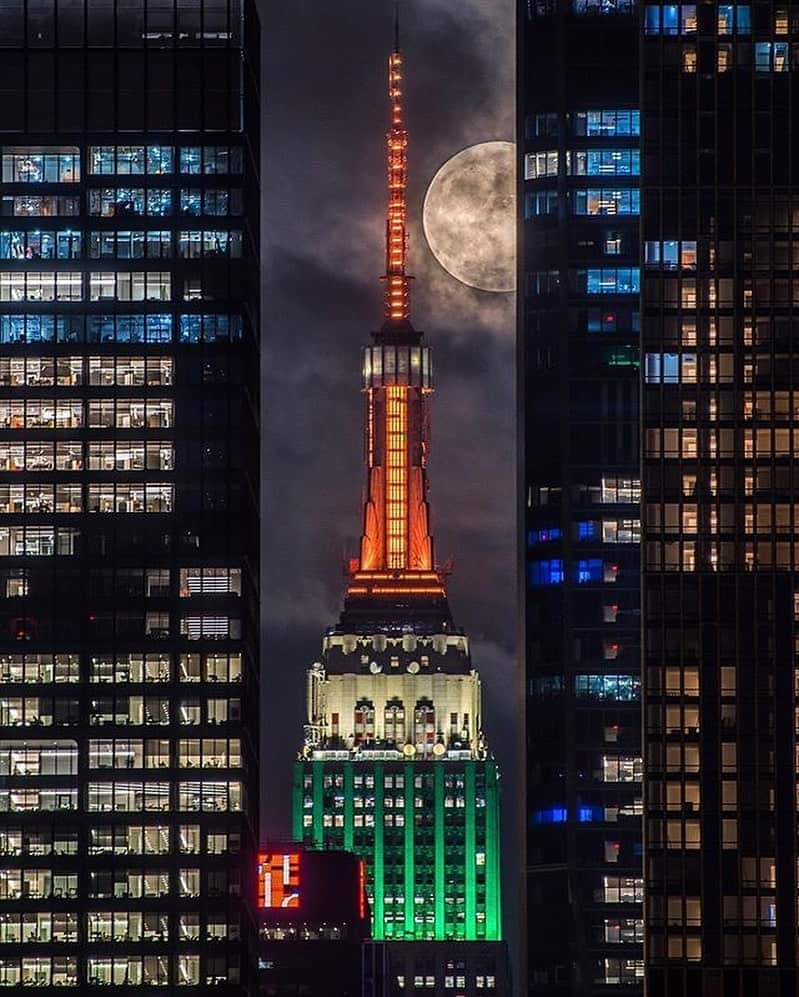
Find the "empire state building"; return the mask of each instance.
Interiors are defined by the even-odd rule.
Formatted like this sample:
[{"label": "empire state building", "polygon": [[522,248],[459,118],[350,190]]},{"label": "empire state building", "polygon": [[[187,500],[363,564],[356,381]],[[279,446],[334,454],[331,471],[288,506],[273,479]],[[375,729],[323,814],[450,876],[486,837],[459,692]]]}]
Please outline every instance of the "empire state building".
[{"label": "empire state building", "polygon": [[435,561],[427,495],[430,399],[433,388],[431,351],[410,319],[410,278],[406,271],[407,247],[406,203],[408,138],[404,122],[402,57],[397,46],[389,58],[388,201],[383,323],[363,351],[362,388],[364,398],[366,483],[360,555],[350,561],[343,614],[323,637],[321,659],[308,670],[307,715],[303,745],[295,770],[293,817],[295,838],[309,847],[353,850],[365,860],[374,939],[492,941],[501,939],[498,772],[483,733],[480,677],[472,664],[468,635],[453,622],[447,598],[446,573]]}]

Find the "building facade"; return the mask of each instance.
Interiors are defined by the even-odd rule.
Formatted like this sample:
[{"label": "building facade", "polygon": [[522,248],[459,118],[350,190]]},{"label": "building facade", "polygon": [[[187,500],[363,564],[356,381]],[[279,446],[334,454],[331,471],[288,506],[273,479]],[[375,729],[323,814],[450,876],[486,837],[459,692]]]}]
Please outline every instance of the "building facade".
[{"label": "building facade", "polygon": [[456,946],[440,945],[432,946],[423,942],[367,942],[363,945],[363,982],[362,997],[463,997],[495,997],[512,994],[507,947],[503,944],[476,941],[462,942]]},{"label": "building facade", "polygon": [[[797,931],[795,589],[793,327],[797,297],[792,246],[797,225],[794,189],[796,38],[799,26],[795,5],[777,3],[648,5],[577,0],[569,3],[532,2],[522,5],[523,125],[539,127],[528,111],[554,100],[559,140],[570,133],[570,117],[598,104],[636,114],[641,192],[628,208],[641,219],[624,278],[601,271],[601,294],[626,288],[641,320],[642,675],[625,688],[632,721],[642,694],[643,764],[633,761],[633,780],[645,784],[646,980],[648,997],[793,993],[796,989]],[[592,394],[570,392],[572,366],[564,365],[575,252],[582,259],[591,240],[568,241],[576,213],[573,139],[545,156],[544,142],[528,132],[526,150],[537,154],[524,182],[522,339],[527,440],[525,485],[538,484],[540,429],[555,412],[565,467],[570,458],[569,422],[580,408],[602,422]],[[581,696],[581,676],[551,675],[539,665],[553,656],[543,643],[557,631],[573,634],[589,615],[566,598],[575,561],[545,537],[553,556],[528,553],[527,648],[531,702],[555,694],[569,715],[568,696]],[[537,814],[553,795],[541,790],[555,743],[557,780],[570,778],[569,723],[560,742],[549,742],[540,710],[530,713],[530,982],[533,993],[556,985],[559,967],[536,949],[543,882],[566,884],[573,869],[570,805],[559,812],[563,865],[543,866]],[[535,488],[527,493],[528,542],[544,541],[529,529],[557,527],[530,510],[547,504]],[[543,292],[552,294],[541,323],[555,322],[561,331],[552,355],[540,324],[530,324]],[[620,182],[604,179],[600,205],[613,201],[614,225],[628,211]],[[620,329],[609,304],[587,342],[611,342]],[[645,971],[637,955],[604,983],[637,986]],[[579,992],[577,959],[589,943],[578,938],[563,948],[574,955],[562,991]],[[557,94],[546,80],[571,59],[584,60]],[[640,871],[619,886],[618,901],[640,900]],[[566,510],[559,528],[579,538],[581,527]],[[578,920],[581,892],[559,893]],[[541,615],[553,601],[559,606],[556,629]],[[573,480],[556,499],[563,508],[575,495]],[[621,435],[626,419],[617,411],[610,430]],[[580,640],[566,647],[567,658],[585,651]],[[539,263],[550,242],[562,253]],[[639,943],[642,915],[630,913]],[[546,67],[546,38],[557,61]],[[556,358],[546,376],[534,372]]]},{"label": "building facade", "polygon": [[792,994],[797,986],[797,886],[796,587],[794,331],[799,293],[795,244],[798,228],[795,109],[799,13],[793,3],[646,7],[642,21],[642,143],[643,336],[644,684],[647,815],[647,989],[650,996]]},{"label": "building facade", "polygon": [[22,0],[4,5],[0,49],[0,900],[0,985],[78,989],[224,986],[230,994],[256,992],[253,862],[257,847],[259,382],[258,21],[252,5],[136,0],[128,5]]},{"label": "building facade", "polygon": [[260,996],[269,997],[362,997],[362,944],[369,938],[370,922],[364,861],[351,853],[329,850],[309,850],[292,842],[263,848],[258,857],[258,896]]},{"label": "building facade", "polygon": [[529,993],[580,997],[611,992],[641,993],[643,982],[640,607],[640,483],[638,429],[640,292],[639,231],[641,161],[638,68],[638,8],[630,2],[526,0],[518,8],[519,54],[518,92],[520,169],[519,274],[520,531],[523,539],[523,615],[527,719],[527,952]]},{"label": "building facade", "polygon": [[388,136],[389,197],[384,322],[362,354],[367,483],[360,554],[349,563],[349,579],[343,615],[324,637],[321,660],[309,670],[307,723],[302,751],[294,774],[294,837],[311,847],[351,850],[365,859],[374,938],[393,940],[495,940],[501,939],[498,772],[483,735],[480,681],[470,659],[468,636],[453,623],[446,596],[446,574],[435,562],[429,524],[426,466],[429,444],[429,400],[432,389],[432,354],[410,320],[410,279],[406,273],[406,132],[403,124],[401,55],[395,50],[389,61],[390,130]]}]

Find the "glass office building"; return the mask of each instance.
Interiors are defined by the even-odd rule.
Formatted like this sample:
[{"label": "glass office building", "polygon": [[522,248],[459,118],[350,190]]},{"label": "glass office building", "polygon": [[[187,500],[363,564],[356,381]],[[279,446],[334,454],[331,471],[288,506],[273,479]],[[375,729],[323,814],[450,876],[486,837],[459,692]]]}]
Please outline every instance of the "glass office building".
[{"label": "glass office building", "polygon": [[578,997],[616,992],[639,994],[643,986],[641,683],[640,660],[640,488],[638,426],[640,304],[639,213],[642,158],[638,96],[638,10],[632,3],[528,1],[519,4],[519,114],[520,190],[519,319],[521,532],[524,540],[523,607],[527,721],[527,952],[529,993]]},{"label": "glass office building", "polygon": [[724,997],[794,993],[797,985],[797,646],[796,400],[794,379],[799,281],[795,106],[799,15],[795,4],[704,4],[645,8],[643,23],[642,139],[645,164],[642,181],[643,305],[644,640],[647,813],[647,984],[650,997],[720,994]]},{"label": "glass office building", "polygon": [[45,0],[9,1],[0,11],[0,742],[0,986],[121,988],[225,986],[230,994],[255,992],[253,867],[258,807],[258,242],[258,20],[251,6],[195,0],[185,3]]},{"label": "glass office building", "polygon": [[[643,5],[585,0],[531,3],[522,4],[522,126],[528,165],[524,187],[522,325],[528,584],[526,593],[529,688],[530,985],[533,992],[586,993],[592,966],[596,984],[634,988],[645,974],[648,997],[737,997],[793,993],[797,985],[797,605],[796,586],[794,333],[797,287],[794,105],[799,14],[792,3]],[[594,364],[598,344],[621,345],[619,309],[608,301],[587,325],[579,354],[571,348],[583,320],[572,295],[592,294],[583,203],[589,215],[613,214],[613,226],[629,223],[632,243],[617,264],[603,261],[597,288],[628,293],[637,334],[640,314],[642,669],[600,667],[601,676],[570,675],[570,663],[585,656],[590,607],[568,597],[583,584],[581,491],[585,471],[574,458],[573,420],[583,417],[620,439],[634,407],[634,379],[629,409],[612,408],[614,395],[604,374],[576,390],[575,364]],[[641,871],[628,863],[622,835],[616,860],[606,810],[593,857],[606,865],[604,903],[587,911],[589,877],[569,883],[581,864],[596,812],[575,810],[596,778],[593,770],[644,785],[646,925],[632,905],[641,899]],[[597,733],[607,739],[608,692],[628,720],[610,727],[611,739],[642,723],[644,765],[630,742],[616,769],[583,768],[584,748],[595,750],[580,720],[587,697]],[[572,936],[552,959],[536,945],[558,900],[564,918],[571,914]],[[590,176],[592,112],[599,115],[600,191],[580,194],[582,154]],[[637,520],[628,553],[601,567],[602,593],[633,570],[639,542]],[[635,137],[640,146],[640,193],[611,175]],[[592,452],[604,462],[596,473],[621,478],[623,467],[594,434]],[[619,904],[615,930],[607,920],[602,954],[587,926],[608,917],[610,899]],[[608,627],[631,603],[614,599],[619,615],[603,596],[596,606]],[[638,501],[635,462],[630,461],[623,501]],[[625,638],[594,650],[623,656]],[[551,141],[538,134],[548,112],[555,122]],[[547,451],[545,427],[560,435],[559,445]],[[645,940],[646,970],[630,945]],[[609,878],[616,862],[624,865],[624,879]],[[548,727],[543,703],[562,723]],[[626,217],[640,213],[639,233]],[[619,121],[629,138],[619,144]]]}]

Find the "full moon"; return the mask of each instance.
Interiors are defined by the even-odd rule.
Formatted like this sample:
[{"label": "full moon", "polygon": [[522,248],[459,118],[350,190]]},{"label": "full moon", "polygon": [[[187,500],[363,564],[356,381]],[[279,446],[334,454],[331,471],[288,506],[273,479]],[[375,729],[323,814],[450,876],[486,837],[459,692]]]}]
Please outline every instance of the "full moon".
[{"label": "full moon", "polygon": [[466,148],[451,158],[437,171],[426,192],[423,209],[423,227],[428,244],[436,259],[449,274],[466,285],[489,292],[511,292],[516,287],[516,244],[515,221],[516,187],[514,142],[490,141]]}]

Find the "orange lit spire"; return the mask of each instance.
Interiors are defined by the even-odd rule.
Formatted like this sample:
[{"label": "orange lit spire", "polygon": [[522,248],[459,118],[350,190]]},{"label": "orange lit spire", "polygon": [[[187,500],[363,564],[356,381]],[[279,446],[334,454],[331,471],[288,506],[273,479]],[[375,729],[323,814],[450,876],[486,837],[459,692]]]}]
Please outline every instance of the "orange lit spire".
[{"label": "orange lit spire", "polygon": [[408,134],[404,124],[402,82],[402,57],[399,47],[398,18],[395,22],[395,48],[388,60],[388,89],[391,106],[391,123],[387,138],[388,190],[388,205],[386,231],[386,272],[383,279],[385,283],[384,304],[385,319],[389,322],[408,321],[410,317],[410,278],[406,273],[407,251],[407,158]]},{"label": "orange lit spire", "polygon": [[434,613],[439,621],[448,618],[444,573],[436,568],[430,531],[426,465],[429,451],[429,397],[432,391],[432,362],[429,348],[410,322],[410,278],[407,274],[407,159],[408,137],[404,122],[402,95],[402,59],[396,30],[395,46],[388,63],[391,122],[387,138],[389,191],[386,236],[386,260],[384,321],[381,330],[374,334],[374,344],[365,348],[363,358],[363,389],[366,403],[365,450],[367,477],[360,555],[349,563],[348,610],[390,612],[390,607],[407,609],[409,602],[426,614]]}]

